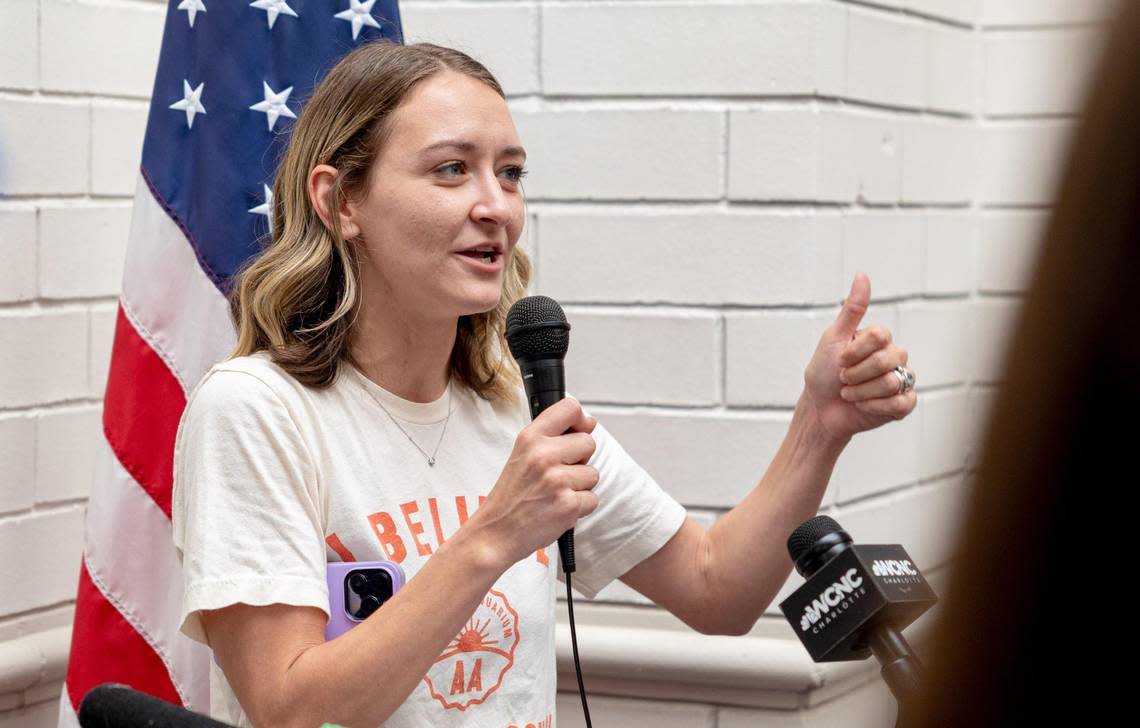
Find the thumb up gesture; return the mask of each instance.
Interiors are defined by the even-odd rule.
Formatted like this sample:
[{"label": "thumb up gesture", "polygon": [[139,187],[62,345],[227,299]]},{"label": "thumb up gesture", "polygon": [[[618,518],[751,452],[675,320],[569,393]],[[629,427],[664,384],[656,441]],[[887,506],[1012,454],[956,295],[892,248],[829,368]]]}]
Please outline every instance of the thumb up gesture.
[{"label": "thumb up gesture", "polygon": [[805,386],[803,398],[829,436],[838,441],[845,441],[855,434],[907,416],[917,405],[917,396],[913,387],[915,376],[906,366],[908,356],[906,350],[894,344],[889,330],[879,326],[858,328],[870,303],[870,280],[860,271],[855,277],[851,290],[835,320],[825,329],[814,353],[805,370]]}]

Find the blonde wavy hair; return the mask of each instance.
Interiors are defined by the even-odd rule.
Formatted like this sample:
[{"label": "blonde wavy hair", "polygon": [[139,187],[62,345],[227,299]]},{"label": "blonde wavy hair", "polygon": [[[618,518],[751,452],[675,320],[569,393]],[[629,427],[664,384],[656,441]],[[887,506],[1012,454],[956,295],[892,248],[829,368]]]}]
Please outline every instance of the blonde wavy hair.
[{"label": "blonde wavy hair", "polygon": [[[339,217],[333,214],[330,230],[319,217],[306,191],[309,172],[319,164],[328,164],[339,170],[327,199],[328,210],[339,210],[343,200],[362,200],[366,196],[369,170],[392,130],[392,113],[416,85],[448,69],[484,82],[505,99],[501,85],[483,65],[461,51],[428,43],[404,45],[385,40],[369,42],[344,56],[319,83],[296,121],[274,182],[272,228],[268,245],[236,273],[228,302],[238,341],[227,359],[266,350],[274,361],[307,387],[324,388],[334,383],[341,358],[357,365],[351,354],[352,326],[361,303],[358,262],[355,246],[342,235]],[[514,403],[522,377],[505,341],[505,320],[510,306],[525,295],[533,271],[529,258],[517,245],[507,262],[500,303],[491,311],[460,317],[450,363],[452,375],[486,400],[501,399]]]}]

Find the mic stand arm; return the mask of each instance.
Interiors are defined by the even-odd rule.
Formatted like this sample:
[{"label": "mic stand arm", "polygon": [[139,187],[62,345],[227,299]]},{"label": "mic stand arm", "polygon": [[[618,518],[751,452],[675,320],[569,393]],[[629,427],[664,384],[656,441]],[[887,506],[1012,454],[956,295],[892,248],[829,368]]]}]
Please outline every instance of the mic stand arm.
[{"label": "mic stand arm", "polygon": [[904,711],[909,711],[917,702],[924,672],[922,663],[899,631],[889,624],[883,624],[871,632],[869,643],[873,653],[881,665],[881,675],[896,699],[899,707],[896,726],[903,724]]}]

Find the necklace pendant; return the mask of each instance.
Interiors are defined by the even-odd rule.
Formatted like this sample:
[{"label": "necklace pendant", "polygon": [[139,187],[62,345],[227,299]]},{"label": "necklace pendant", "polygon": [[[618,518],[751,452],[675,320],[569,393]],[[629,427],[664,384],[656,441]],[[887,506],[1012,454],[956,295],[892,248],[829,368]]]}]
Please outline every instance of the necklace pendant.
[{"label": "necklace pendant", "polygon": [[434,466],[435,461],[435,457],[429,457],[428,462],[429,466]]}]

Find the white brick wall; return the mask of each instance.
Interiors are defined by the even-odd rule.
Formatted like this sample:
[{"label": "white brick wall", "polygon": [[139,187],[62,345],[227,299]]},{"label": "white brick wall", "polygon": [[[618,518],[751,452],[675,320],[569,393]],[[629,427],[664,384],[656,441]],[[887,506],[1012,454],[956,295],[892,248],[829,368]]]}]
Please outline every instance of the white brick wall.
[{"label": "white brick wall", "polygon": [[[898,541],[932,571],[951,558],[956,522],[1013,324],[1112,0],[823,0],[707,1],[404,0],[401,5],[406,37],[460,47],[486,63],[502,82],[529,155],[527,247],[537,263],[536,291],[563,301],[574,328],[568,363],[570,390],[600,417],[637,460],[707,528],[754,487],[779,446],[811,352],[859,270],[870,274],[873,299],[863,325],[887,325],[919,374],[920,408],[908,419],[856,437],[836,468],[823,505],[862,540]],[[133,190],[161,34],[165,0],[0,0],[0,503],[0,640],[67,622],[81,550],[83,504],[90,485]],[[651,703],[654,723],[719,726],[754,724],[757,713]],[[0,725],[54,725],[54,706],[9,710],[51,696],[0,696]],[[647,716],[645,704],[591,700],[599,717]],[[599,599],[644,604],[638,594],[616,582]],[[822,709],[812,724],[835,724]]]},{"label": "white brick wall", "polygon": [[1028,284],[1039,239],[1044,234],[1048,219],[1048,212],[1044,210],[1007,210],[997,209],[983,214],[980,221],[983,237],[988,244],[978,250],[977,287],[980,292],[1016,292],[1024,289]]},{"label": "white brick wall", "polygon": [[846,86],[844,96],[850,99],[873,102],[899,108],[922,108],[924,100],[925,67],[924,62],[924,24],[920,21],[889,13],[884,13],[851,5],[847,15]]},{"label": "white brick wall", "polygon": [[130,202],[116,201],[112,203],[44,203],[39,212],[39,291],[41,299],[62,299],[116,296],[120,288],[131,209]]},{"label": "white brick wall", "polygon": [[107,96],[123,96],[147,99],[151,93],[165,14],[164,4],[134,0],[39,0],[41,32],[39,36],[40,88],[45,91]]},{"label": "white brick wall", "polygon": [[898,119],[888,114],[850,110],[834,106],[808,102],[795,105],[763,106],[730,112],[728,197],[733,200],[827,202],[895,203],[899,201],[901,185],[901,140]]},{"label": "white brick wall", "polygon": [[722,152],[725,121],[724,113],[712,110],[667,108],[660,104],[617,105],[613,108],[555,108],[538,112],[518,111],[513,116],[530,158],[541,160],[539,165],[528,165],[534,174],[527,177],[527,197],[536,200],[717,200],[723,196]]},{"label": "white brick wall", "polygon": [[86,131],[90,125],[90,101],[67,96],[11,94],[0,90],[0,132],[4,140],[1,183],[5,196],[73,196],[88,193],[90,149],[89,133],[76,133],[76,129]]},{"label": "white brick wall", "polygon": [[[728,214],[721,210],[643,209],[633,206],[594,208],[578,204],[569,208],[552,208],[542,218],[538,261],[544,293],[563,303],[664,303],[714,306],[729,304],[747,306],[825,303],[832,298],[831,292],[839,283],[838,215],[811,215],[798,211],[739,210]],[[621,254],[622,266],[613,265],[614,253]]]},{"label": "white brick wall", "polygon": [[4,486],[0,491],[0,512],[11,512],[29,509],[34,504],[35,486],[35,457],[28,457],[28,453],[34,453],[36,437],[36,418],[22,413],[4,415],[0,420],[0,467],[4,475]]},{"label": "white brick wall", "polygon": [[14,614],[38,607],[59,603],[74,598],[83,536],[83,506],[80,502],[62,506],[38,509],[34,512],[6,518],[0,531],[0,552],[6,556],[0,564],[0,579],[5,585],[5,590],[0,593],[0,614]]},{"label": "white brick wall", "polygon": [[567,306],[566,315],[574,327],[574,344],[568,352],[565,363],[570,381],[566,388],[580,400],[633,404],[643,403],[693,407],[712,406],[721,401],[720,376],[720,328],[718,317],[712,310],[648,309],[641,311],[608,307],[582,308]]},{"label": "white brick wall", "polygon": [[1043,29],[1031,34],[1020,31],[998,31],[987,33],[985,41],[984,111],[989,116],[1076,113],[1082,106],[1090,72],[1098,56],[1087,51],[1098,46],[1101,31],[1097,26],[1082,26],[1074,28]]},{"label": "white brick wall", "polygon": [[978,253],[978,226],[976,217],[968,209],[949,212],[929,212],[926,216],[925,290],[928,295],[934,296],[962,294],[971,290],[975,278]]},{"label": "white brick wall", "polygon": [[981,25],[987,27],[1015,27],[1034,29],[1043,26],[1102,22],[1110,18],[1116,3],[1131,0],[1082,0],[1075,2],[1068,0],[980,0],[980,13],[977,19]]},{"label": "white brick wall", "polygon": [[81,305],[69,305],[61,307],[21,309],[17,308],[0,308],[0,338],[5,344],[0,350],[0,400],[6,408],[19,408],[64,403],[84,397],[90,389],[88,377],[87,309]]},{"label": "white brick wall", "polygon": [[37,86],[39,61],[37,50],[37,37],[38,9],[36,3],[25,0],[0,0],[0,87],[7,89],[33,89]]},{"label": "white brick wall", "polygon": [[97,101],[92,102],[92,119],[91,128],[92,150],[90,183],[92,194],[98,195],[130,197],[134,192],[137,179],[136,170],[141,162],[142,142],[145,131],[148,103],[136,101]]},{"label": "white brick wall", "polygon": [[0,301],[7,302],[26,301],[35,298],[37,281],[36,208],[31,205],[11,204],[0,209],[0,260],[4,261],[0,268]]},{"label": "white brick wall", "polygon": [[[95,448],[101,435],[101,405],[130,212],[130,200],[141,147],[142,127],[155,68],[164,6],[160,1],[68,2],[61,0],[0,0],[0,257],[0,523],[0,642],[70,623],[82,550],[84,505],[90,486]],[[57,666],[48,666],[48,681],[21,693],[0,696],[0,726],[54,725],[58,695]]]},{"label": "white brick wall", "polygon": [[[789,2],[738,4],[688,2],[678,3],[574,3],[552,3],[542,12],[542,74],[544,94],[583,97],[610,96],[747,96],[819,93],[833,96],[841,90],[844,76],[843,44],[845,7],[831,3],[802,4]],[[408,28],[415,32],[415,24],[410,18]]]}]

